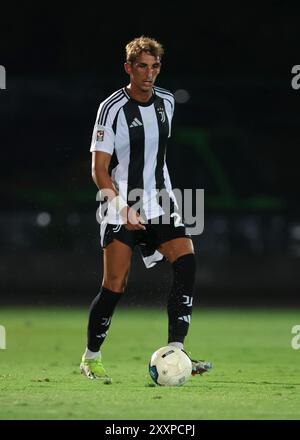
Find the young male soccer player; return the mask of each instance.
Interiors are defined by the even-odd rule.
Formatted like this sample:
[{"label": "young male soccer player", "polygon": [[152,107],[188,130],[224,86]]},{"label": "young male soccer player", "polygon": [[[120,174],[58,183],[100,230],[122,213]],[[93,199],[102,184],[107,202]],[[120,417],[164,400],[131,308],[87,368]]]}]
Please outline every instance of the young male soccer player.
[{"label": "young male soccer player", "polygon": [[[92,303],[90,309],[88,327],[87,347],[82,357],[81,372],[91,379],[108,379],[109,377],[102,364],[100,348],[106,337],[114,310],[124,291],[130,267],[132,252],[135,245],[140,247],[146,267],[150,267],[164,258],[172,265],[174,277],[173,284],[168,301],[168,345],[183,349],[184,338],[187,334],[191,318],[195,275],[195,259],[192,240],[186,232],[184,224],[178,221],[178,214],[172,216],[176,204],[165,159],[167,141],[171,133],[171,125],[174,109],[174,98],[171,92],[153,85],[161,69],[161,59],[164,52],[162,45],[153,39],[142,36],[128,43],[126,47],[125,71],[130,77],[129,85],[117,91],[100,104],[91,143],[93,180],[108,202],[108,207],[101,221],[101,244],[103,248],[103,280],[101,290]],[[201,374],[210,369],[211,363],[204,361],[192,361],[194,374]],[[132,209],[131,191],[137,189],[141,191],[140,209]],[[171,205],[171,211],[167,212],[157,196],[157,191],[164,191]]]}]

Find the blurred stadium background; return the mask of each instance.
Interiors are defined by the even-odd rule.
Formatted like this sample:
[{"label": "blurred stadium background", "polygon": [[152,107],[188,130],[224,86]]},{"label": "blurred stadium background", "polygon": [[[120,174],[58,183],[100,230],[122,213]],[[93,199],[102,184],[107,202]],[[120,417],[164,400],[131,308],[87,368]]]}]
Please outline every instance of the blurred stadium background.
[{"label": "blurred stadium background", "polygon": [[[179,9],[167,1],[149,13],[126,12],[126,4],[114,12],[104,5],[98,10],[73,5],[71,9],[57,11],[49,3],[30,8],[30,2],[19,6],[15,15],[12,4],[4,5],[0,59],[7,72],[7,89],[0,91],[1,192],[0,237],[0,305],[47,304],[88,305],[98,290],[101,279],[101,252],[99,246],[99,227],[96,221],[96,188],[90,176],[90,159],[89,146],[98,104],[115,90],[126,84],[127,78],[123,71],[124,45],[133,38],[142,34],[156,38],[164,44],[166,52],[158,85],[174,92],[177,104],[172,137],[168,150],[168,164],[174,188],[203,188],[205,192],[205,225],[203,234],[194,238],[198,264],[196,304],[200,306],[265,305],[300,305],[299,114],[299,92],[291,88],[292,66],[299,63],[297,14],[288,5],[274,0],[258,8],[247,5],[233,14],[221,6],[217,12],[207,6],[199,16],[191,8]],[[146,272],[137,254],[134,258],[127,292],[123,305],[161,304],[161,298],[166,296],[172,273],[165,264]]]}]

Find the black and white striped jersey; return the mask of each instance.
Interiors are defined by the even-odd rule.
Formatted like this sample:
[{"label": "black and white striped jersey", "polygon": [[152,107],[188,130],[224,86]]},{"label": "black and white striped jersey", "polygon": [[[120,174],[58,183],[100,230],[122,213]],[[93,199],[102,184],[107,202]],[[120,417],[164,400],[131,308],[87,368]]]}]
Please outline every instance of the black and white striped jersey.
[{"label": "black and white striped jersey", "polygon": [[[121,197],[131,205],[128,195],[133,190],[137,188],[143,190],[143,211],[147,219],[158,217],[165,213],[156,199],[157,190],[166,189],[171,199],[175,200],[166,163],[166,152],[167,140],[171,134],[171,124],[174,111],[174,98],[172,93],[164,89],[155,86],[150,100],[145,103],[137,102],[129,96],[125,88],[118,90],[100,104],[93,133],[90,151],[103,151],[112,155],[110,170],[111,177]],[[121,218],[118,223],[122,222]]]}]

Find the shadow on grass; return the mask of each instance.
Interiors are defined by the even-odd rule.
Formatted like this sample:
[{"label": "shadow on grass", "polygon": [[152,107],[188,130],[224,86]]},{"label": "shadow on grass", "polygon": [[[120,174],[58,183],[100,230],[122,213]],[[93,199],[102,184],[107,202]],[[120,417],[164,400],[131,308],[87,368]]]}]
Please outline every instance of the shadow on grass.
[{"label": "shadow on grass", "polygon": [[282,385],[288,388],[290,387],[299,386],[300,384],[300,383],[284,383],[278,382],[258,381],[215,381],[210,380],[209,383],[216,383],[227,384],[225,383],[232,384],[250,384],[259,385]]}]

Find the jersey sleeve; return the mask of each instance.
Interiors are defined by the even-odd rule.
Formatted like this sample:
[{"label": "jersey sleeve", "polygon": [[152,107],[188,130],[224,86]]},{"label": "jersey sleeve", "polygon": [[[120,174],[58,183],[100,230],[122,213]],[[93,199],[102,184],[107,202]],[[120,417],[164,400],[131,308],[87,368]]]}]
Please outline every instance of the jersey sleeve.
[{"label": "jersey sleeve", "polygon": [[93,132],[90,150],[90,152],[100,151],[108,153],[112,155],[114,150],[115,140],[115,134],[112,125],[111,119],[109,113],[106,120],[105,125],[99,124],[99,116],[101,112],[102,108],[102,104],[100,104]]},{"label": "jersey sleeve", "polygon": [[170,102],[169,100],[170,106],[170,124],[168,138],[172,137],[171,136],[171,133],[172,129],[171,129],[173,117],[174,116],[175,104],[175,100],[173,94],[170,98]]},{"label": "jersey sleeve", "polygon": [[171,98],[171,110],[172,118],[173,118],[175,107],[175,101],[174,94]]}]

